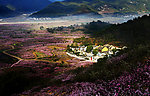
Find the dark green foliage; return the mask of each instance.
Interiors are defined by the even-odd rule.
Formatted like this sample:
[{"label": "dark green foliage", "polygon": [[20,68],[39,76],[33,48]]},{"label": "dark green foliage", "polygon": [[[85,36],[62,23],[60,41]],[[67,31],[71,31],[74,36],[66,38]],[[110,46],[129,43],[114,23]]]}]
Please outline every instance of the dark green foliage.
[{"label": "dark green foliage", "polygon": [[65,51],[69,52],[73,52],[69,45],[67,45],[67,50]]},{"label": "dark green foliage", "polygon": [[54,33],[54,30],[51,28],[46,28],[47,31],[51,33]]},{"label": "dark green foliage", "polygon": [[40,30],[44,30],[44,26],[40,26]]},{"label": "dark green foliage", "polygon": [[[115,37],[121,39],[127,43],[131,42],[130,43],[130,45],[139,44],[144,44],[142,45],[146,44],[147,45],[150,41],[149,36],[150,38],[150,22],[149,24],[150,17],[146,16],[143,16],[141,19],[140,17],[132,21],[128,21],[128,22],[121,25],[119,25],[113,28],[116,28],[115,32],[114,31],[113,29],[114,34],[115,33]],[[119,32],[120,30],[121,32],[121,33]]]},{"label": "dark green foliage", "polygon": [[86,52],[90,53],[93,49],[93,46],[92,45],[88,45],[86,51]]},{"label": "dark green foliage", "polygon": [[96,50],[95,48],[92,53],[96,56],[98,52],[97,48]]},{"label": "dark green foliage", "polygon": [[55,27],[53,28],[46,28],[47,31],[51,33],[55,33],[57,31],[63,31],[65,29],[62,27]]},{"label": "dark green foliage", "polygon": [[76,43],[72,43],[70,47],[74,48],[78,48],[79,47],[77,43],[75,42]]},{"label": "dark green foliage", "polygon": [[150,25],[149,20],[150,22],[150,17],[148,16],[142,16],[144,17],[140,17],[133,20],[129,20],[128,22],[122,24],[114,25],[116,24],[112,25],[111,25],[106,28],[102,30],[101,29],[97,29],[97,31],[93,31],[89,28],[92,26],[94,27],[94,25],[93,24],[87,25],[90,27],[88,28],[87,26],[87,32],[91,32],[91,33],[94,37],[98,37],[103,39],[107,42],[116,40],[124,42],[124,44],[129,44],[127,45],[133,46],[139,44],[147,45],[150,41],[149,36],[150,38]]},{"label": "dark green foliage", "polygon": [[80,52],[75,52],[74,54],[78,56],[79,56]]},{"label": "dark green foliage", "polygon": [[101,31],[102,31],[109,27],[111,25],[108,23],[106,23],[98,20],[97,22],[94,21],[90,23],[85,26],[85,33],[88,33],[94,36],[98,35],[102,35],[98,32]]},{"label": "dark green foliage", "polygon": [[80,38],[73,39],[75,40],[72,42],[80,43],[87,38],[83,37],[82,37]]}]

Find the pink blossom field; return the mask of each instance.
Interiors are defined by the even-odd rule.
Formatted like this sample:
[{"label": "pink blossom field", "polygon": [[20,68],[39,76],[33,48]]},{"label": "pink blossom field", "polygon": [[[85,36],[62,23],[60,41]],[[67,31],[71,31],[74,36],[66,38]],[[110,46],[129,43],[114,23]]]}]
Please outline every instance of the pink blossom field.
[{"label": "pink blossom field", "polygon": [[[135,62],[139,65],[130,72],[126,72],[126,71],[122,73],[117,77],[111,80],[106,81],[99,78],[95,81],[88,81],[88,80],[80,82],[78,81],[85,78],[76,78],[81,74],[88,74],[90,69],[90,76],[96,77],[100,74],[92,70],[94,63],[81,60],[71,57],[66,54],[67,46],[73,43],[74,39],[83,37],[90,38],[90,34],[86,34],[82,31],[75,31],[68,27],[54,27],[54,30],[49,29],[50,31],[47,29],[50,25],[42,23],[38,24],[8,24],[0,25],[0,75],[7,77],[4,79],[13,78],[15,81],[8,83],[13,86],[12,89],[18,88],[19,91],[12,92],[11,96],[150,96],[149,88],[150,84],[150,62],[149,58],[145,58],[143,62]],[[108,59],[106,62],[108,65],[113,63],[118,64],[127,58],[128,60],[128,54],[124,53],[122,55]],[[83,29],[83,27],[79,26],[74,26],[75,29]]]}]

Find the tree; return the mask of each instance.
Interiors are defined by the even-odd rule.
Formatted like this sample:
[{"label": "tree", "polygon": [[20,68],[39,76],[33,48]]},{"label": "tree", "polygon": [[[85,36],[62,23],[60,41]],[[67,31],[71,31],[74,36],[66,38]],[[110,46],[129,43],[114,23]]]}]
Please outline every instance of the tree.
[{"label": "tree", "polygon": [[44,27],[42,26],[40,26],[40,30],[44,30]]},{"label": "tree", "polygon": [[93,46],[92,45],[88,45],[86,51],[86,52],[90,53],[93,49]]},{"label": "tree", "polygon": [[76,49],[78,46],[78,44],[76,42],[74,46],[75,46]]},{"label": "tree", "polygon": [[67,49],[70,49],[70,47],[71,46],[67,45]]},{"label": "tree", "polygon": [[46,28],[47,31],[51,33],[54,33],[54,30],[51,28]]},{"label": "tree", "polygon": [[71,45],[72,49],[74,46],[73,42]]},{"label": "tree", "polygon": [[96,56],[98,52],[97,48],[96,50],[95,48],[92,53],[95,55],[93,56]]}]

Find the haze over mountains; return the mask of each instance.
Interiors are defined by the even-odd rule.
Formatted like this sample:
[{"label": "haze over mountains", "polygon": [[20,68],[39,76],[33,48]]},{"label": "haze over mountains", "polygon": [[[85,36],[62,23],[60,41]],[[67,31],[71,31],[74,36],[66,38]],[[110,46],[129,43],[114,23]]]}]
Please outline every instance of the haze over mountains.
[{"label": "haze over mountains", "polygon": [[80,14],[87,13],[92,13],[105,14],[113,14],[113,15],[117,14],[121,15],[120,14],[124,15],[125,14],[140,14],[145,13],[150,11],[150,1],[148,0],[66,0],[62,2],[55,2],[51,4],[47,7],[36,13],[31,16],[36,17],[48,17],[68,15]]}]

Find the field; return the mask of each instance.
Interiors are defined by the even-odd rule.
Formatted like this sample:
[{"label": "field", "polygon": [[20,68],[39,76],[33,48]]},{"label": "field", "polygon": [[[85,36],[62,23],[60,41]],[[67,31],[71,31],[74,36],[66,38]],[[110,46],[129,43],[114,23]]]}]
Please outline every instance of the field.
[{"label": "field", "polygon": [[[98,63],[94,63],[80,60],[76,58],[71,57],[66,54],[68,45],[93,44],[97,45],[106,44],[105,40],[98,38],[90,37],[89,33],[85,35],[83,26],[76,25],[65,27],[53,27],[47,23],[43,23],[38,24],[34,23],[35,24],[8,24],[0,25],[0,84],[1,82],[0,91],[0,96],[11,96],[9,95],[17,96],[124,96],[149,96],[149,84],[150,60],[147,58],[145,58],[145,54],[147,54],[147,48],[140,47],[135,50],[134,49],[130,50],[131,49],[124,50],[117,55],[110,58],[106,57],[102,59],[99,59]],[[120,45],[121,43],[117,41],[106,41],[111,44],[115,44]]]},{"label": "field", "polygon": [[[80,65],[75,63],[79,62],[81,61],[71,57],[70,57],[66,54],[66,50],[67,46],[68,45],[73,43],[73,38],[79,38],[83,36],[86,36],[83,32],[78,30],[83,28],[81,26],[71,27],[55,27],[55,28],[54,32],[50,32],[46,29],[51,25],[45,24],[7,24],[5,25],[0,25],[0,39],[1,47],[0,51],[1,57],[4,57],[1,60],[1,68],[7,67],[17,67],[15,66],[29,67],[28,65],[36,65],[32,62],[36,62],[42,66],[44,65],[41,65],[46,63],[46,64],[50,65],[54,63],[55,63],[56,67],[57,65],[72,66],[78,66]],[[76,29],[71,29],[74,28]],[[7,62],[10,61],[12,62]]]}]

